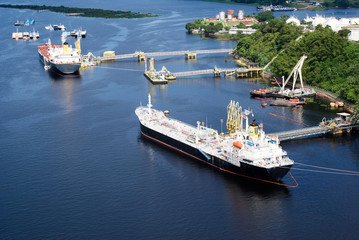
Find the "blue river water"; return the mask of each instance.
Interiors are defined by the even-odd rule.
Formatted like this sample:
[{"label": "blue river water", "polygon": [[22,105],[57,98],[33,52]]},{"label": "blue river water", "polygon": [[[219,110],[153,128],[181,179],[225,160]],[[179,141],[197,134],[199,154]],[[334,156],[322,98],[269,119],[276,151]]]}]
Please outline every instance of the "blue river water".
[{"label": "blue river water", "polygon": [[[91,52],[98,57],[108,50],[114,50],[117,54],[126,53],[228,48],[234,47],[236,42],[207,40],[186,33],[185,24],[196,19],[213,16],[226,9],[244,10],[246,14],[256,12],[256,7],[188,0],[86,1],[63,1],[52,4],[68,6],[120,10],[159,14],[157,18],[125,19],[113,19],[70,17],[60,13],[0,8],[0,53],[0,239],[356,239],[359,235],[359,179],[357,175],[330,174],[296,164],[291,172],[300,185],[296,188],[284,188],[233,177],[201,164],[141,138],[138,120],[134,113],[136,107],[147,102],[147,95],[151,92],[154,108],[170,111],[170,116],[193,125],[199,120],[218,130],[222,129],[221,119],[226,120],[226,108],[230,100],[238,101],[243,107],[252,109],[258,122],[263,122],[266,133],[305,127],[298,123],[273,116],[268,113],[284,116],[309,125],[317,125],[322,119],[335,117],[336,111],[326,108],[327,104],[317,100],[301,108],[267,107],[262,109],[260,101],[249,97],[249,91],[267,86],[266,81],[228,78],[215,79],[211,76],[186,77],[161,86],[154,86],[143,76],[144,64],[131,59],[107,63],[82,71],[80,77],[63,77],[45,71],[39,60],[37,46],[46,42],[49,37],[53,43],[60,43],[60,32],[45,30],[44,25],[64,24],[68,30],[83,27],[88,33],[81,43],[83,53]],[[359,138],[353,134],[341,137],[327,137],[283,142],[282,146],[293,160],[299,163],[359,172]],[[225,54],[203,54],[195,61],[185,61],[184,56],[155,57],[155,67],[159,70],[163,65],[172,72],[222,67],[235,67],[230,55],[225,62]],[[37,21],[33,27],[19,27],[19,31],[35,28],[41,36],[38,41],[16,41],[11,39],[11,33],[17,30],[12,23],[32,17]],[[298,11],[291,13],[301,18],[318,14],[338,17],[354,17],[359,13],[357,9],[319,11]],[[18,4],[50,5],[47,0],[27,1],[21,0]],[[287,175],[282,181],[286,184],[295,184]],[[15,3],[1,0],[0,3]]]}]

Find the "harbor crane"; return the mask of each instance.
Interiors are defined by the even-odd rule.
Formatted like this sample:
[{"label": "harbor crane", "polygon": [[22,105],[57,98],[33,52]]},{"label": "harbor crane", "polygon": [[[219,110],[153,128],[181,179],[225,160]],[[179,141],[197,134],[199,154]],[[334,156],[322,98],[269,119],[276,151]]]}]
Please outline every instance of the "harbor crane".
[{"label": "harbor crane", "polygon": [[282,77],[283,81],[282,88],[281,86],[281,91],[282,93],[285,89],[285,87],[288,82],[291,78],[293,74],[293,82],[292,91],[294,91],[297,78],[299,77],[301,85],[301,90],[304,91],[303,81],[302,77],[302,73],[301,70],[304,62],[307,57],[306,55],[303,55],[299,61],[297,63],[290,74],[286,80],[285,82],[284,80],[284,76]]}]

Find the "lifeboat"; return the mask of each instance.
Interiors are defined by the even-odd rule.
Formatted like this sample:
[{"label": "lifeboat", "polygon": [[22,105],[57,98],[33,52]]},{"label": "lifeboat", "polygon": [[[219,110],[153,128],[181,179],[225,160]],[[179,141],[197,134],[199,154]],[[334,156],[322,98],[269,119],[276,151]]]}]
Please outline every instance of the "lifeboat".
[{"label": "lifeboat", "polygon": [[233,144],[233,146],[239,148],[240,150],[243,146],[241,142],[239,141],[234,141]]}]

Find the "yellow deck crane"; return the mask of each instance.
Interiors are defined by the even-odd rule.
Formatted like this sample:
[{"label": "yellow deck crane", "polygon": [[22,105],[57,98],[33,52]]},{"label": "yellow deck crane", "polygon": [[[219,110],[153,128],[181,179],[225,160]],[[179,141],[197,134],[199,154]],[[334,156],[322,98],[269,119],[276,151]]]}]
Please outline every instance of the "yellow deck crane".
[{"label": "yellow deck crane", "polygon": [[239,103],[232,100],[231,100],[228,106],[227,107],[227,125],[226,123],[227,129],[229,134],[235,133],[238,130],[242,130],[242,121],[243,121],[241,117],[242,115],[242,108],[243,107],[239,106]]},{"label": "yellow deck crane", "polygon": [[100,64],[100,61],[98,61],[96,56],[94,56],[90,51],[88,54],[84,55],[82,55],[82,60],[81,67],[83,68],[87,68],[89,66],[95,66],[96,64]]},{"label": "yellow deck crane", "polygon": [[169,71],[167,69],[164,65],[161,70],[161,73],[162,71],[165,75],[165,79],[168,80],[176,80],[176,76],[174,75]]}]

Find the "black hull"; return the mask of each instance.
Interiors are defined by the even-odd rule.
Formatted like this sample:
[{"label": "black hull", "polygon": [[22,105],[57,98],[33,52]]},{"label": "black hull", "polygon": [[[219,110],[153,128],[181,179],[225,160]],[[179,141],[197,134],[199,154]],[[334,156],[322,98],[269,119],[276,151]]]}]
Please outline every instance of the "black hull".
[{"label": "black hull", "polygon": [[79,70],[81,66],[81,64],[54,64],[48,61],[39,53],[39,55],[40,59],[44,66],[46,66],[50,67],[51,70],[57,72],[64,74],[70,74],[79,73]]},{"label": "black hull", "polygon": [[223,171],[236,175],[248,177],[253,179],[271,181],[280,181],[288,172],[291,166],[279,167],[269,169],[255,166],[242,162],[240,167],[234,165],[219,158],[215,156],[209,155],[203,152],[198,149],[162,134],[151,129],[141,124],[141,134],[145,137],[155,142],[165,146],[180,153],[200,161]]},{"label": "black hull", "polygon": [[260,92],[250,91],[251,98],[252,97],[267,98],[272,97],[278,93],[274,92]]}]

